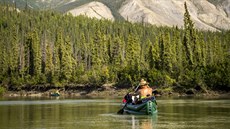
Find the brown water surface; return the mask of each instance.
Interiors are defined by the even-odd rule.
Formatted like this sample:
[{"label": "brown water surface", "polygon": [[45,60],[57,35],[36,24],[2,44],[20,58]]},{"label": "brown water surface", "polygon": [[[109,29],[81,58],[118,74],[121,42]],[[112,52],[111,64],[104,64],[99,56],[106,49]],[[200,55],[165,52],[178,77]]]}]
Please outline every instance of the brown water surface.
[{"label": "brown water surface", "polygon": [[93,99],[71,98],[57,98],[0,98],[0,129],[228,129],[230,125],[230,99],[221,99],[189,98],[169,98],[165,99],[161,98],[157,98],[158,106],[158,114],[153,116],[135,115],[117,115],[116,113],[121,107],[120,105],[121,99]]}]

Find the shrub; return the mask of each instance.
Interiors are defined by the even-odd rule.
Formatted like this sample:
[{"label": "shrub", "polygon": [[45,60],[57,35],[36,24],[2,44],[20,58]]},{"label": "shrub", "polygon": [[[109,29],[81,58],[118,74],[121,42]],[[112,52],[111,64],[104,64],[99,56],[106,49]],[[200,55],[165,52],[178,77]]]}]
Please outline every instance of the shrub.
[{"label": "shrub", "polygon": [[4,87],[0,86],[0,95],[1,95],[6,91]]}]

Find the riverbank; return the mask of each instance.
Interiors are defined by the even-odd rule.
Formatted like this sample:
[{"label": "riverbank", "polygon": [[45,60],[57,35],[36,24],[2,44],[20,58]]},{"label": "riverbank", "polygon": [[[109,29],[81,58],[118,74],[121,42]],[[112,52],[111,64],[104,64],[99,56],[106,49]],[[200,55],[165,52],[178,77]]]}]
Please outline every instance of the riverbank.
[{"label": "riverbank", "polygon": [[62,87],[42,86],[38,86],[22,87],[19,89],[14,88],[10,88],[10,90],[4,92],[2,95],[6,97],[45,97],[49,96],[59,90],[60,96],[65,97],[78,97],[82,96],[95,97],[118,97],[123,96],[132,90],[133,89],[125,88],[118,88],[114,86],[107,84],[106,85],[100,86],[82,85],[77,85],[70,86],[72,85]]},{"label": "riverbank", "polygon": [[[61,97],[110,97],[122,97],[126,94],[131,92],[134,90],[131,88],[119,88],[111,85],[95,86],[86,86],[81,85],[77,86],[59,87],[43,88],[36,87],[28,89],[25,88],[14,90],[5,91],[3,94],[4,97],[47,97],[54,93],[58,90],[60,94]],[[180,96],[230,96],[230,92],[212,91],[211,90],[204,92],[198,92],[194,90],[187,90],[186,92],[172,91],[161,89],[156,89],[152,88],[154,89],[153,93],[157,96],[175,96],[173,97]]]}]

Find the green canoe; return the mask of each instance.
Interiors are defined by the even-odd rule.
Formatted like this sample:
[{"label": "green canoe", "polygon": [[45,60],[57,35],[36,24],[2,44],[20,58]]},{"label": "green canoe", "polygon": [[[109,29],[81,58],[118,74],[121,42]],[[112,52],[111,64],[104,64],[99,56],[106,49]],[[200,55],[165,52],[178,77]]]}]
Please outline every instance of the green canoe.
[{"label": "green canoe", "polygon": [[157,113],[157,104],[155,98],[156,97],[151,97],[153,98],[149,98],[143,99],[141,103],[140,104],[136,104],[128,103],[124,109],[124,112],[128,114],[144,115],[153,115]]},{"label": "green canoe", "polygon": [[50,96],[60,96],[60,94],[58,93],[51,93]]}]

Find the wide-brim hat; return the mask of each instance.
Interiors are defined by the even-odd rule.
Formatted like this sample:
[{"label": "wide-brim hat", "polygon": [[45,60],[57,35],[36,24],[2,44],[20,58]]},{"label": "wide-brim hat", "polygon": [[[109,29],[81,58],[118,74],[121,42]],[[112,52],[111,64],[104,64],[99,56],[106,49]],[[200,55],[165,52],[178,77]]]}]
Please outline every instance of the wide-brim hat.
[{"label": "wide-brim hat", "polygon": [[143,79],[141,79],[140,84],[139,82],[140,86],[146,85],[150,84]]}]

